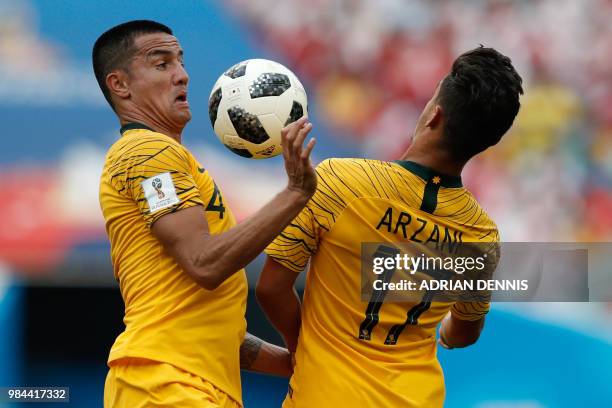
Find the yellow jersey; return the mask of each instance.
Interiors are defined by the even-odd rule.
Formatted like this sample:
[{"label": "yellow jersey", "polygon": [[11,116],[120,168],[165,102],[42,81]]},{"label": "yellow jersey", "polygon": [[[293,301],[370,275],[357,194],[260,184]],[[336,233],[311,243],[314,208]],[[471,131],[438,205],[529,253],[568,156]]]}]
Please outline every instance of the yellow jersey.
[{"label": "yellow jersey", "polygon": [[489,301],[468,303],[436,302],[362,302],[361,243],[434,242],[495,242],[499,240],[497,228],[470,193],[462,185],[460,177],[448,177],[411,161],[386,162],[361,159],[330,159],[317,166],[318,182],[317,191],[305,208],[266,250],[267,254],[289,269],[300,273],[310,261],[302,308],[302,321],[296,354],[296,366],[283,407],[442,407],[445,393],[443,374],[436,355],[436,328],[448,311],[465,320],[477,320],[489,311]]},{"label": "yellow jersey", "polygon": [[100,182],[100,202],[111,246],[111,255],[115,276],[118,281],[125,306],[125,330],[119,335],[111,349],[108,361],[110,366],[125,357],[142,358],[168,363],[205,379],[241,403],[241,392],[239,350],[246,330],[245,312],[248,287],[244,270],[239,271],[211,292],[197,285],[164,249],[149,229],[153,223],[166,214],[189,207],[201,206],[211,234],[218,234],[229,229],[236,224],[233,214],[223,201],[222,194],[210,175],[184,146],[166,135],[152,131],[143,125],[131,123],[121,129],[122,136],[108,151]]}]

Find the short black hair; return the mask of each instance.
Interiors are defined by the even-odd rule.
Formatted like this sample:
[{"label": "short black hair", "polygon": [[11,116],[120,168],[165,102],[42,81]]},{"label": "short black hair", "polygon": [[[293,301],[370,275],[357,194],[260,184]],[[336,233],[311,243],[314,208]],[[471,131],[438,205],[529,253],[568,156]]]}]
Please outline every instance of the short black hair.
[{"label": "short black hair", "polygon": [[496,144],[511,126],[520,108],[519,95],[523,94],[522,79],[513,67],[510,59],[492,48],[487,48],[482,45],[461,55],[454,61],[451,71],[441,82],[437,100],[442,108],[444,117],[444,144],[454,159],[460,161],[466,161],[475,155]]},{"label": "short black hair", "polygon": [[111,99],[110,92],[106,84],[106,78],[109,73],[117,69],[126,69],[135,53],[134,44],[135,38],[140,35],[162,32],[172,35],[172,30],[167,26],[157,22],[148,20],[135,20],[120,24],[103,33],[96,41],[93,46],[92,57],[93,68],[95,76],[104,96],[112,108],[115,109]]}]

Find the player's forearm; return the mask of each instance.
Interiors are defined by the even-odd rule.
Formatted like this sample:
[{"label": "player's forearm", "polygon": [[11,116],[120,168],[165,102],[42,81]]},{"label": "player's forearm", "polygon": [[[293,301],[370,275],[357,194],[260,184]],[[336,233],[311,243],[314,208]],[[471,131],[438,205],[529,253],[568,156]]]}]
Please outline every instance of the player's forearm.
[{"label": "player's forearm", "polygon": [[256,297],[264,312],[273,326],[282,336],[288,349],[292,352],[296,351],[301,323],[301,306],[299,298],[294,288],[268,288],[264,289],[258,286],[256,290]]},{"label": "player's forearm", "polygon": [[246,370],[286,377],[290,377],[292,373],[291,354],[287,349],[268,343],[246,332],[245,338],[240,349],[240,360],[241,368]]},{"label": "player's forearm", "polygon": [[440,330],[440,340],[443,345],[448,348],[460,348],[469,346],[475,343],[478,339],[484,326],[484,318],[474,321],[468,321],[457,319],[450,313],[443,319]]},{"label": "player's forearm", "polygon": [[214,289],[235,272],[244,267],[263,251],[268,244],[296,217],[308,201],[309,197],[305,196],[302,192],[285,189],[252,216],[224,233],[217,235],[209,235],[196,251],[195,256],[192,260],[193,266],[202,278],[203,285],[209,289]]}]

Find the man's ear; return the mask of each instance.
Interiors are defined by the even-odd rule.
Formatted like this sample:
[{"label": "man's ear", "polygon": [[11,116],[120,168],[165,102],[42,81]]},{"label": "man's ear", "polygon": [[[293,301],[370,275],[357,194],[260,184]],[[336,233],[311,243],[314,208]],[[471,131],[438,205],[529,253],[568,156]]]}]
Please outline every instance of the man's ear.
[{"label": "man's ear", "polygon": [[431,129],[435,129],[442,124],[443,114],[443,113],[442,109],[440,105],[436,105],[429,116],[426,123],[425,122],[425,126]]},{"label": "man's ear", "polygon": [[128,83],[128,78],[127,73],[122,70],[116,70],[106,75],[106,84],[109,90],[111,95],[115,95],[120,98],[123,99],[129,98],[130,94]]}]

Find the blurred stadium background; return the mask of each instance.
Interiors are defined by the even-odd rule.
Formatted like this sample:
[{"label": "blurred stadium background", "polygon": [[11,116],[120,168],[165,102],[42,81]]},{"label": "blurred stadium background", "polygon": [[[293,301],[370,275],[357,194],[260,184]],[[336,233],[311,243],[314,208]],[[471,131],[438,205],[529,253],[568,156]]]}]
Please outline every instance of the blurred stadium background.
[{"label": "blurred stadium background", "polygon": [[[296,71],[307,88],[318,143],[314,159],[348,156],[394,159],[403,152],[420,111],[456,55],[481,43],[510,55],[527,85],[516,125],[499,146],[483,155],[467,168],[463,179],[498,223],[504,241],[612,242],[612,0],[376,0],[209,0],[172,2],[160,1],[0,0],[0,122],[3,126],[0,175],[0,386],[71,386],[71,407],[101,407],[107,351],[122,327],[123,306],[110,266],[109,249],[97,200],[98,179],[106,150],[118,136],[118,124],[96,85],[90,65],[90,49],[98,34],[118,23],[135,18],[156,19],[172,27],[186,51],[186,66],[191,76],[190,100],[195,118],[185,131],[185,142],[212,172],[237,218],[247,217],[284,184],[281,159],[253,162],[235,156],[218,144],[208,121],[207,102],[212,83],[225,68],[243,59],[261,57],[278,60]],[[447,407],[507,408],[612,407],[612,308],[609,303],[495,304],[481,342],[467,350],[439,351],[447,381]],[[286,380],[248,374],[243,379],[246,407],[278,407],[286,390]],[[248,314],[249,330],[272,341],[279,341],[250,296]],[[249,268],[250,284],[256,282],[260,259]]]}]

